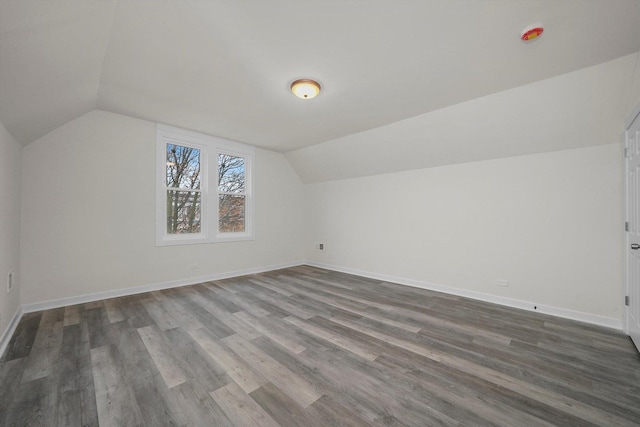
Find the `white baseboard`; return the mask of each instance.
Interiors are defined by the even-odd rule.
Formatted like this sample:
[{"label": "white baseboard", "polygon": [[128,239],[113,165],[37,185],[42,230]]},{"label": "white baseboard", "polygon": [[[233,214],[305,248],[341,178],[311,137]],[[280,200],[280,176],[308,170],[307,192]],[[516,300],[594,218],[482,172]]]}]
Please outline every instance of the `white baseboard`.
[{"label": "white baseboard", "polygon": [[107,299],[196,284],[204,282],[260,273],[270,271],[302,265],[308,265],[316,267],[409,286],[451,294],[478,300],[579,321],[622,331],[623,323],[621,319],[616,319],[568,309],[538,304],[533,302],[509,298],[467,290],[411,279],[364,271],[350,268],[310,261],[299,261],[220,273],[192,278],[169,281],[153,284],[77,296],[23,305],[16,312],[0,341],[0,356],[2,355],[23,313],[27,313]]},{"label": "white baseboard", "polygon": [[568,309],[538,304],[533,302],[499,296],[442,285],[411,279],[364,271],[355,269],[311,261],[307,261],[305,264],[316,267],[365,277],[420,288],[464,297],[497,304],[510,307],[546,314],[596,325],[621,331],[623,330],[623,323],[621,319],[616,319]]},{"label": "white baseboard", "polygon": [[18,307],[6,329],[2,335],[0,339],[0,358],[3,356],[11,338],[12,337],[21,318],[23,314],[22,307]]},{"label": "white baseboard", "polygon": [[28,304],[22,305],[22,312],[27,313],[73,305],[107,299],[138,294],[148,292],[191,285],[209,281],[219,280],[287,268],[306,264],[302,261],[289,263],[279,264],[226,272],[185,279],[181,279],[140,286],[96,293]]}]

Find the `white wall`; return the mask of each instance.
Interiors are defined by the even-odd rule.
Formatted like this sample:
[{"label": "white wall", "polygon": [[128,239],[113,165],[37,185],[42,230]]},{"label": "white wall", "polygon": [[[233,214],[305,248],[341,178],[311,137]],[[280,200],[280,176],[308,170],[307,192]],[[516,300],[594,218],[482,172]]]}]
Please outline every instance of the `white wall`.
[{"label": "white wall", "polygon": [[[490,299],[509,298],[543,306],[540,311],[555,312],[552,308],[577,312],[576,317],[616,326],[621,326],[623,289],[622,278],[622,158],[620,143],[599,146],[425,169],[306,185],[306,216],[308,220],[305,247],[306,259],[347,271],[357,271],[400,278],[419,284],[444,286],[457,293],[485,295]],[[509,280],[510,286],[505,288],[496,286],[497,279]],[[325,251],[319,251],[313,246],[319,242],[325,243]]]},{"label": "white wall", "polygon": [[[630,105],[633,106],[633,111],[635,111],[640,105],[640,52],[635,55],[636,63],[634,69],[633,82],[629,91],[629,96],[631,100]],[[630,119],[627,115],[627,119],[630,120]]]},{"label": "white wall", "polygon": [[34,141],[23,149],[23,163],[22,245],[21,252],[23,305],[116,290],[299,262],[304,259],[301,239],[303,186],[283,155],[257,148],[254,163],[255,217],[255,241],[162,247],[155,247],[155,156],[156,130],[155,123],[95,110]]},{"label": "white wall", "polygon": [[[20,306],[20,276],[19,271],[20,233],[20,177],[22,148],[6,130],[4,125],[0,122],[0,317],[0,334],[4,334],[12,318]],[[15,271],[15,279],[12,291],[7,295],[6,288],[7,275],[11,271]]]}]

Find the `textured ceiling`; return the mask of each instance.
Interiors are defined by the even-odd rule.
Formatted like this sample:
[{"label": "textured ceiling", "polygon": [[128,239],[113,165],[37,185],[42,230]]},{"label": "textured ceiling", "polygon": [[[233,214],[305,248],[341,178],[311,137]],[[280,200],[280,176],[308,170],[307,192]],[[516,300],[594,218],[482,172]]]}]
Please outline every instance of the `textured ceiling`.
[{"label": "textured ceiling", "polygon": [[[0,120],[18,141],[27,144],[68,121],[95,108],[177,126],[280,151],[289,151],[361,132],[480,97],[612,60],[640,51],[640,0],[476,0],[347,0],[343,1],[223,0],[75,0],[0,0]],[[306,101],[293,97],[287,88],[291,81],[303,77],[315,78],[324,86],[320,97]],[[543,38],[527,45],[519,40],[520,30],[537,21],[545,24]]]}]

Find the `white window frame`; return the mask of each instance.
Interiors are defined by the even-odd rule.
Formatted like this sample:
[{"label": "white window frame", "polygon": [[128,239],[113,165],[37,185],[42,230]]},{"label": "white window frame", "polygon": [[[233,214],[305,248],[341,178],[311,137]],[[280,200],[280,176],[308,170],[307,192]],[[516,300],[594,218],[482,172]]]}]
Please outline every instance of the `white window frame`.
[{"label": "white window frame", "polygon": [[[255,151],[254,147],[220,138],[181,129],[157,123],[156,157],[156,246],[196,244],[253,240],[253,213],[252,172],[253,158]],[[200,161],[201,227],[200,233],[167,234],[167,217],[166,154],[166,147],[167,143],[200,149]],[[220,153],[245,158],[245,231],[220,233],[218,224],[219,216],[218,177],[217,168]]]}]

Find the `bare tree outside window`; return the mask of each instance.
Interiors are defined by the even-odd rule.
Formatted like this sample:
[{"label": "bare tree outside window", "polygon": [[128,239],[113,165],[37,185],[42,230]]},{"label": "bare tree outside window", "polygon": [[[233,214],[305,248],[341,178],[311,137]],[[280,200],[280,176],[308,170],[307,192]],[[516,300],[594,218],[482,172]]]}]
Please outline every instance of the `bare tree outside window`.
[{"label": "bare tree outside window", "polygon": [[245,227],[246,196],[245,189],[245,158],[225,154],[220,154],[218,161],[218,185],[219,207],[219,232],[245,232]]},{"label": "bare tree outside window", "polygon": [[156,143],[156,246],[242,241],[253,239],[253,215],[252,168],[255,151],[253,147],[219,138],[158,124]]},{"label": "bare tree outside window", "polygon": [[166,144],[167,225],[167,234],[197,233],[201,232],[201,200],[200,177],[200,164],[201,150],[196,148],[171,144]]}]

